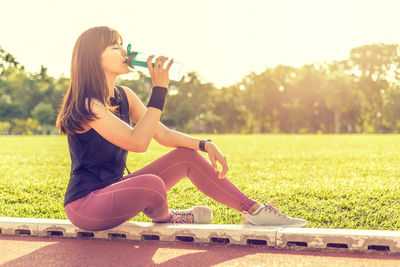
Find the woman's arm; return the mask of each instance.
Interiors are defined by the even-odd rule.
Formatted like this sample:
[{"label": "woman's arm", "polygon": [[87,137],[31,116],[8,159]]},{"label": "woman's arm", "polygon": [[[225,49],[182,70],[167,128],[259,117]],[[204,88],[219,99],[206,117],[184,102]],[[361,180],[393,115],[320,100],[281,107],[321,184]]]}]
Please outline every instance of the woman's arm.
[{"label": "woman's arm", "polygon": [[146,63],[153,83],[152,93],[149,101],[148,108],[138,120],[134,128],[121,120],[113,114],[100,102],[94,99],[90,103],[91,107],[89,108],[96,114],[96,119],[88,123],[89,126],[94,129],[107,140],[117,146],[129,151],[138,152],[145,152],[156,132],[161,114],[163,108],[169,82],[168,72],[173,62],[172,59],[164,69],[164,64],[167,58],[162,56],[158,57],[155,61],[154,68],[151,62],[154,56],[153,55],[148,58]]},{"label": "woman's arm", "polygon": [[103,137],[110,142],[128,151],[137,152],[145,152],[157,129],[157,124],[161,116],[161,110],[157,108],[151,107],[148,108],[138,123],[133,128],[128,124],[119,119],[119,118],[110,112],[103,104],[96,100],[91,100],[91,108],[98,118],[92,121],[88,122],[89,126],[94,129]]},{"label": "woman's arm", "polygon": [[[190,148],[195,150],[199,150],[199,145],[200,139],[193,137],[183,133],[172,130],[168,128],[159,121],[154,135],[154,139],[160,144],[167,147],[183,147]],[[126,87],[122,87],[124,90],[127,96],[130,108],[129,107],[130,120],[136,123],[141,120],[147,109],[139,98],[130,88]],[[207,141],[205,147],[207,150]]]},{"label": "woman's arm", "polygon": [[[160,122],[159,121],[154,134],[154,139],[160,144],[167,147],[184,147],[189,148],[195,150],[199,150],[199,145],[200,139],[196,138],[180,132],[169,129]],[[129,107],[130,120],[134,122],[140,121],[141,119],[148,110],[134,92],[130,89],[126,87],[123,87],[127,95],[130,108]],[[208,153],[208,155],[213,166],[216,171],[218,170],[217,166],[216,161],[220,162],[223,168],[219,175],[221,179],[225,178],[225,175],[229,168],[227,163],[226,158],[215,144],[211,142],[205,142],[205,149]]]},{"label": "woman's arm", "polygon": [[[198,138],[193,137],[184,133],[168,129],[168,130],[164,132],[164,134],[159,137],[156,141],[162,145],[168,147],[184,147],[189,148],[195,150],[199,150],[199,145],[200,139]],[[209,142],[205,142],[205,148],[208,152],[207,148]]]},{"label": "woman's arm", "polygon": [[[183,133],[172,130],[168,128],[159,121],[155,132],[154,139],[160,144],[167,147],[183,147],[190,148],[195,150],[199,150],[199,145],[200,139],[193,137]],[[141,119],[147,110],[145,106],[140,99],[129,87],[121,86],[124,90],[127,96],[129,104],[129,110],[130,120],[136,123]],[[207,150],[207,141],[205,147]]]}]

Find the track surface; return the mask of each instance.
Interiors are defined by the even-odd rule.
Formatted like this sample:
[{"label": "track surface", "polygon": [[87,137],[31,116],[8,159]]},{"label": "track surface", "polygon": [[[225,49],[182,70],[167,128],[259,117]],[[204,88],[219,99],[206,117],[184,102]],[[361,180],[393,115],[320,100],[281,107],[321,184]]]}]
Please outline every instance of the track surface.
[{"label": "track surface", "polygon": [[400,266],[400,255],[396,255],[385,252],[360,253],[341,251],[320,251],[279,249],[260,247],[225,245],[205,245],[196,243],[147,241],[111,240],[51,237],[40,237],[6,236],[2,235],[0,239],[0,266],[27,266],[32,267],[39,266],[43,267],[52,266],[319,266],[386,266]]}]

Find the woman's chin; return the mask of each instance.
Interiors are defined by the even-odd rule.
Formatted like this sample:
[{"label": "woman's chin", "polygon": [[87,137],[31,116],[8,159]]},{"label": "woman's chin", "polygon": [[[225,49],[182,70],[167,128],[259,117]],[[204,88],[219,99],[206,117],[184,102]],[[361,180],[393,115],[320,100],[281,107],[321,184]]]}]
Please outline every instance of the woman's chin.
[{"label": "woman's chin", "polygon": [[121,75],[125,75],[130,73],[130,71],[128,70],[124,71],[122,71],[117,74],[118,76]]},{"label": "woman's chin", "polygon": [[127,69],[123,69],[119,71],[118,70],[118,75],[122,75],[130,73],[130,71],[127,67]]}]

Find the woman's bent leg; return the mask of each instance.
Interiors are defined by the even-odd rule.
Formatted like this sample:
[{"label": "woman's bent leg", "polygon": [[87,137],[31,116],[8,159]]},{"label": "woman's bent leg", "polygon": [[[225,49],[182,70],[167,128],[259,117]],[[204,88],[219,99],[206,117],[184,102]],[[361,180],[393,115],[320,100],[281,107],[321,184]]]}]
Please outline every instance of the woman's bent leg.
[{"label": "woman's bent leg", "polygon": [[166,222],[170,219],[170,215],[167,202],[165,184],[161,178],[150,173],[129,178],[101,189],[92,192],[84,198],[77,200],[66,205],[65,209],[68,217],[73,224],[83,229],[94,231],[109,229],[117,226],[135,216],[142,211],[150,218],[157,222]]},{"label": "woman's bent leg", "polygon": [[239,211],[246,211],[257,202],[251,199],[242,192],[225,177],[224,179],[219,179],[218,176],[219,172],[214,170],[214,169],[210,162],[198,152],[196,150],[185,148],[177,148],[154,161],[142,168],[122,178],[127,179],[142,174],[151,173],[156,175],[163,179],[167,190],[168,190],[180,180],[185,177],[188,177],[198,189],[215,200]]}]

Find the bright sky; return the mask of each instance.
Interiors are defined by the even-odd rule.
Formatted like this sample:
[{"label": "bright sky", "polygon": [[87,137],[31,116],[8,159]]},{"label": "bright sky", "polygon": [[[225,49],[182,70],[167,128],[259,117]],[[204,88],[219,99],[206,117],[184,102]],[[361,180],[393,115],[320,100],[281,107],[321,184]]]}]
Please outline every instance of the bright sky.
[{"label": "bright sky", "polygon": [[297,67],[307,63],[347,58],[351,48],[366,44],[379,42],[390,43],[400,43],[400,0],[244,0],[240,1],[230,0],[163,0],[153,1],[123,0],[97,1],[78,0],[35,0],[17,1],[7,0],[1,2],[0,31],[0,46],[12,54],[31,72],[39,71],[41,64],[48,68],[49,74],[57,78],[63,73],[68,78],[70,74],[70,61],[74,44],[78,36],[89,27],[106,25],[120,31],[126,45],[129,41],[135,50],[153,54],[169,56],[201,74],[205,81],[213,82],[218,87],[227,86],[239,81],[247,74],[253,71],[258,73],[269,67],[285,64]]}]

